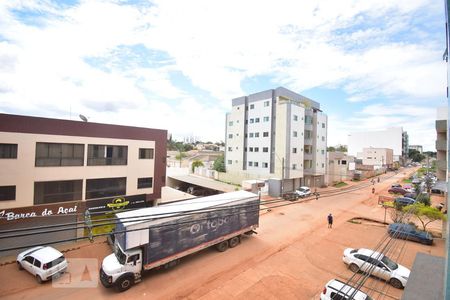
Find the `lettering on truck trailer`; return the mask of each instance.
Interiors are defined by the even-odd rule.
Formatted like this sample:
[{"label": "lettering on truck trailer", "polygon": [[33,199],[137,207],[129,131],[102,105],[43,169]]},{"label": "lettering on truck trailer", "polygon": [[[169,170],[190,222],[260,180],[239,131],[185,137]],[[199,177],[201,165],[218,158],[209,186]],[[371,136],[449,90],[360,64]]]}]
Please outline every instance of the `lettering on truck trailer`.
[{"label": "lettering on truck trailer", "polygon": [[204,226],[206,226],[207,231],[215,231],[220,227],[231,222],[237,221],[238,220],[238,216],[237,215],[233,215],[233,216],[220,217],[208,220],[206,222],[198,223],[191,225],[190,230],[190,234],[194,235],[202,231]]}]

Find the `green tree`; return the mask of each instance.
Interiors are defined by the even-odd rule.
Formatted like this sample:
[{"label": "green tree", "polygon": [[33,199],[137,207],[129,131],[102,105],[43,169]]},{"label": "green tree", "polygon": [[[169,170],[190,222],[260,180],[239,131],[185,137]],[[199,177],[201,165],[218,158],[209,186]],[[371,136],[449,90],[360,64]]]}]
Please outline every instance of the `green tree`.
[{"label": "green tree", "polygon": [[427,194],[421,193],[420,192],[416,198],[416,201],[420,203],[422,203],[427,206],[430,206],[431,204],[430,196]]},{"label": "green tree", "polygon": [[426,227],[428,224],[437,220],[445,220],[447,219],[445,214],[443,214],[439,209],[429,206],[424,205],[426,204],[420,203],[415,203],[415,204],[404,207],[403,210],[405,212],[411,212],[421,223],[423,227],[423,230],[426,231]]},{"label": "green tree", "polygon": [[176,159],[180,161],[180,166],[181,168],[181,164],[184,157],[185,158],[187,156],[184,152],[180,151],[179,150],[179,154],[176,155]]},{"label": "green tree", "polygon": [[218,157],[214,162],[213,167],[214,171],[215,170],[218,172],[223,172],[227,171],[225,169],[224,156],[223,154],[219,156]]},{"label": "green tree", "polygon": [[193,174],[194,172],[196,167],[203,167],[204,165],[202,161],[198,160],[194,160],[191,165],[191,169]]},{"label": "green tree", "polygon": [[335,152],[336,150],[336,148],[332,146],[328,146],[330,147],[327,147],[327,151],[330,152]]},{"label": "green tree", "polygon": [[344,145],[340,145],[336,150],[336,151],[343,152],[347,152],[348,151],[346,146]]}]

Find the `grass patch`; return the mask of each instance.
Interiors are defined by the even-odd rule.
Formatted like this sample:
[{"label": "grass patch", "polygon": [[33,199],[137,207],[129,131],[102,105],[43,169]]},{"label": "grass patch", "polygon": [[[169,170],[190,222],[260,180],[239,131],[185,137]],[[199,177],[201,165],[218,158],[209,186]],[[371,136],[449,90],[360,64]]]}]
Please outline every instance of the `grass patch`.
[{"label": "grass patch", "polygon": [[403,179],[403,181],[401,182],[406,183],[412,183],[412,180],[410,179]]},{"label": "grass patch", "polygon": [[342,182],[339,182],[333,185],[333,186],[337,188],[349,185],[347,183],[340,181]]}]

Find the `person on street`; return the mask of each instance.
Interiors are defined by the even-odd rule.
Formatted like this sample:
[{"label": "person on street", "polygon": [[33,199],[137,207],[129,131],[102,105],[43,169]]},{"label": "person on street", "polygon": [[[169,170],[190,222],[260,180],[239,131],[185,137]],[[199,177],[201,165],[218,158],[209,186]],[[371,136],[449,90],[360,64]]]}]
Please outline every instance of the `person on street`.
[{"label": "person on street", "polygon": [[378,176],[377,180],[378,184],[380,182],[380,178]]},{"label": "person on street", "polygon": [[316,200],[318,200],[320,195],[317,191],[315,194],[316,198]]},{"label": "person on street", "polygon": [[372,194],[376,193],[375,192],[375,188],[372,188]]},{"label": "person on street", "polygon": [[331,213],[330,213],[327,218],[328,222],[328,228],[332,228],[333,221],[333,217]]}]

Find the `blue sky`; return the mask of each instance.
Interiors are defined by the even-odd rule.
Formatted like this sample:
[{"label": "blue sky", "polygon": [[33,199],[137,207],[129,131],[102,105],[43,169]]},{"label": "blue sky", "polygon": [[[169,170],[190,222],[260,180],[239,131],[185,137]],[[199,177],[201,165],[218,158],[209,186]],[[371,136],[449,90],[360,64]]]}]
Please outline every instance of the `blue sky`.
[{"label": "blue sky", "polygon": [[89,117],[89,121],[166,129],[176,137],[193,136],[212,141],[224,140],[225,113],[231,109],[231,99],[259,91],[283,86],[318,102],[329,117],[328,145],[346,144],[348,132],[364,130],[379,130],[399,125],[410,134],[410,144],[422,144],[428,150],[434,150],[436,109],[446,105],[446,65],[441,59],[445,49],[444,2],[427,0],[303,1],[174,1],[170,0],[150,1],[52,1],[8,0],[0,2],[0,112],[78,120],[79,113]]}]

